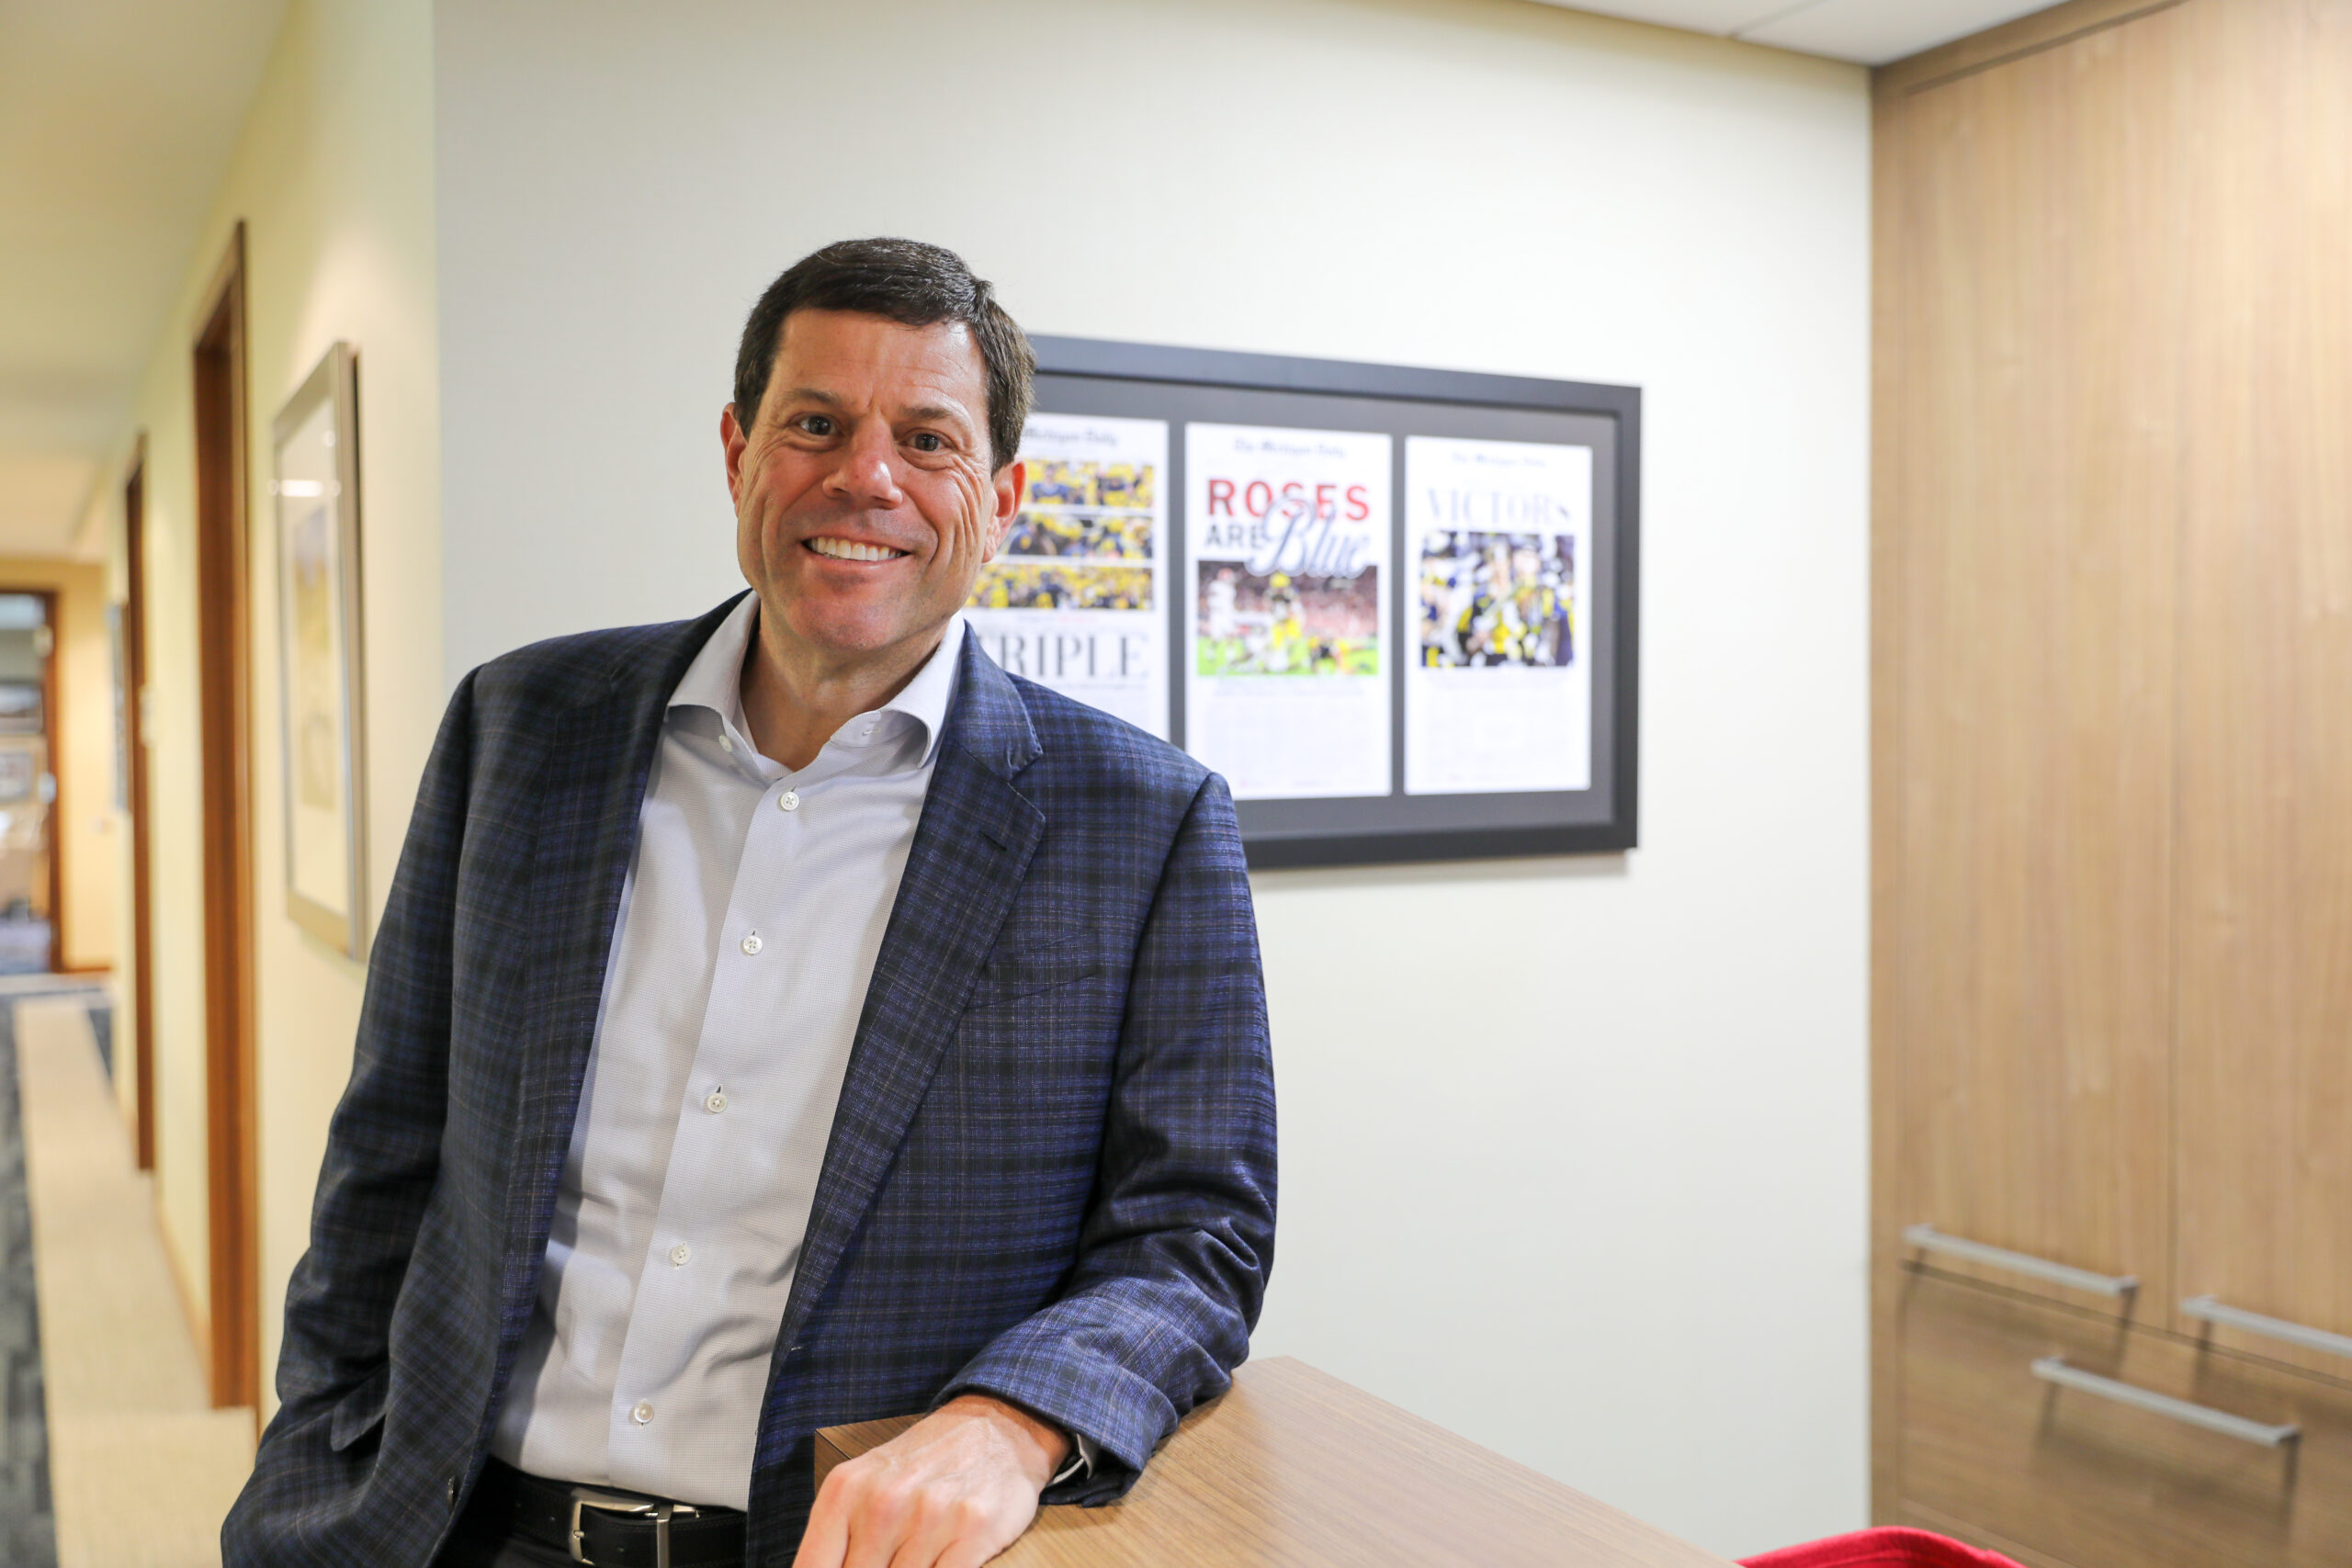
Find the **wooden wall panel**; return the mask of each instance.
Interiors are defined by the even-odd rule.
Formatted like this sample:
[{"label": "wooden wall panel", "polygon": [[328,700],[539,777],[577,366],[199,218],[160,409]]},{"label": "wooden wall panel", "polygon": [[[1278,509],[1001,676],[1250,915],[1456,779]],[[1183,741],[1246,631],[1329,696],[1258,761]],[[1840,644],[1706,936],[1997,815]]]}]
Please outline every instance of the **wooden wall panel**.
[{"label": "wooden wall panel", "polygon": [[2186,2],[2182,0],[2070,0],[1878,68],[1873,73],[1873,91],[1883,98],[1910,95],[2076,40],[2088,35]]},{"label": "wooden wall panel", "polygon": [[[2188,1294],[2352,1336],[2352,0],[2078,0],[1877,73],[1874,634],[1874,1512],[2007,1546],[2024,1561],[2093,1568],[2167,1562],[2339,1562],[2352,1544],[2342,1464],[2352,1461],[2352,1360],[2194,1320],[2179,1309]],[[1953,1290],[1904,1270],[1899,1228],[1908,1221],[2143,1282],[2129,1330],[2100,1313],[2026,1305],[2053,1290],[2015,1280],[2020,1336],[1979,1343],[1920,1304]],[[2037,1391],[2011,1366],[2046,1339],[2138,1385],[2308,1425],[2301,1460],[2272,1462]]]},{"label": "wooden wall panel", "polygon": [[1881,638],[1878,1028],[1899,1080],[1882,1146],[1895,1168],[1893,1226],[1913,1222],[2103,1273],[2133,1273],[2160,1293],[2167,1276],[2172,781],[2180,388],[2178,336],[2148,326],[2178,319],[2186,223],[2174,168],[2185,142],[2183,12],[2171,6],[1917,91],[1882,88],[1881,271],[1878,540]]},{"label": "wooden wall panel", "polygon": [[2207,0],[2193,7],[2199,134],[2189,166],[2196,209],[2188,343],[2181,723],[2178,1182],[2181,1294],[2211,1293],[2250,1310],[2352,1335],[2352,6],[2338,0]]},{"label": "wooden wall panel", "polygon": [[[2352,1554],[2352,1389],[2230,1357],[2199,1353],[2194,1343],[1995,1291],[1920,1276],[1906,1305],[1905,1360],[1912,1416],[1904,1427],[1908,1505],[2001,1551],[2024,1549],[2075,1568],[2339,1568]],[[2246,1421],[2299,1427],[2298,1440],[2271,1448],[2078,1389],[2059,1389],[2033,1375],[2034,1361],[2061,1356],[2075,1370]]]}]

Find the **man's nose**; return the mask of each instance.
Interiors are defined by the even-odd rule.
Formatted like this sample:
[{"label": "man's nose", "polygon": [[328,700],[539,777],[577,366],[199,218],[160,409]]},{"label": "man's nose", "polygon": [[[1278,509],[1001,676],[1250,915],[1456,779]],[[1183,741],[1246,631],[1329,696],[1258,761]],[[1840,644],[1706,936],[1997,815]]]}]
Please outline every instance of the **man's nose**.
[{"label": "man's nose", "polygon": [[828,482],[828,489],[853,504],[862,507],[886,509],[899,506],[904,499],[895,473],[897,454],[893,434],[882,421],[866,421],[856,425],[843,449],[841,461]]}]

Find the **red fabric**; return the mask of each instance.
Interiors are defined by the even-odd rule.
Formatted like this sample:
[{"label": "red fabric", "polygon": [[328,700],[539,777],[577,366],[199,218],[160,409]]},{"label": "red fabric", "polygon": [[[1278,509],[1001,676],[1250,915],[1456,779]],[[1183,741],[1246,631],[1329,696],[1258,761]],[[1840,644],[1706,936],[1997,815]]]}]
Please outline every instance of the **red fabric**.
[{"label": "red fabric", "polygon": [[1744,1568],[2020,1568],[2012,1559],[1922,1530],[1887,1528],[1865,1530],[1780,1549],[1743,1560]]}]

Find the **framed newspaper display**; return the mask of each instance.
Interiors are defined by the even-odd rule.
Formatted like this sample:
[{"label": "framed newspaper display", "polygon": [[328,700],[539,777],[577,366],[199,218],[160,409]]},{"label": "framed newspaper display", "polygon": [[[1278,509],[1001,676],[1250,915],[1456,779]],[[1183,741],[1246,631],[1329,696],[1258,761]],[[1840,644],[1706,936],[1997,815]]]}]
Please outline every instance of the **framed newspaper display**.
[{"label": "framed newspaper display", "polygon": [[1010,669],[1100,705],[1182,747],[1227,778],[1253,868],[1623,851],[1635,844],[1640,391],[1634,388],[1037,336],[1036,411],[1023,443],[1028,488],[1012,536],[975,589],[970,615],[986,649]]}]

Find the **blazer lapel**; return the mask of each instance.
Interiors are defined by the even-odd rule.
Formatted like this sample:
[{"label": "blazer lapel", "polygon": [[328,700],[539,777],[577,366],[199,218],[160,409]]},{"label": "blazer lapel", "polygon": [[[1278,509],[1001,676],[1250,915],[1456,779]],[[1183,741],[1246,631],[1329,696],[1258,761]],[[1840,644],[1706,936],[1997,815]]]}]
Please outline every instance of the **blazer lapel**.
[{"label": "blazer lapel", "polygon": [[1045,827],[1045,817],[1011,782],[1041,750],[1026,710],[1010,678],[967,636],[963,646],[956,695],[945,726],[930,788],[867,992],[771,1371],[769,1411],[775,1411],[775,1378],[801,1326],[825,1291],[875,1196],[945,1049],[957,1015],[1001,928]]},{"label": "blazer lapel", "polygon": [[503,1314],[509,1352],[529,1319],[559,1183],[594,1037],[620,901],[637,841],[639,816],[670,695],[713,630],[741,595],[694,622],[666,628],[631,646],[603,670],[586,671],[578,698],[556,711],[539,780],[538,827],[531,888],[522,902],[544,962],[527,964],[515,1125],[515,1179],[509,1188],[507,1276]]}]

